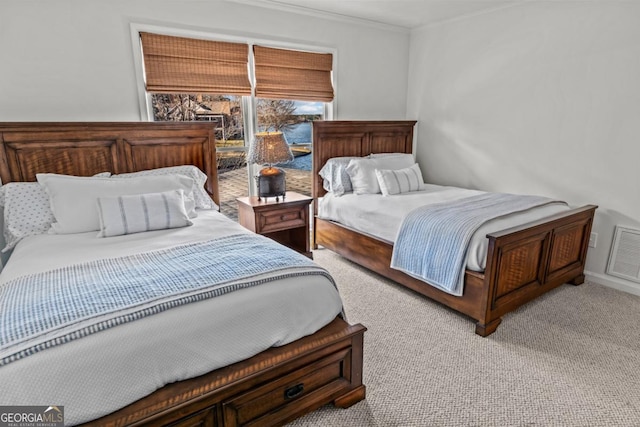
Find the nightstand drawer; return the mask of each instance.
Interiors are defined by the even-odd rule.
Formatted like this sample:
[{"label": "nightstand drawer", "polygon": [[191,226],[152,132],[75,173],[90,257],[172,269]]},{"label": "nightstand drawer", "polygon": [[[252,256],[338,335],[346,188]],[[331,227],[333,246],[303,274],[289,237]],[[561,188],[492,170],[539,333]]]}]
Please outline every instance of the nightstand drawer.
[{"label": "nightstand drawer", "polygon": [[255,196],[237,198],[239,223],[247,229],[270,238],[308,257],[313,258],[310,246],[310,206],[313,201],[313,198],[294,192],[287,192],[286,197],[278,201],[261,199]]},{"label": "nightstand drawer", "polygon": [[260,233],[277,231],[289,229],[297,227],[305,227],[307,218],[306,211],[309,207],[305,205],[297,207],[266,211],[257,213],[257,218],[258,228]]},{"label": "nightstand drawer", "polygon": [[[313,405],[317,401],[326,401],[326,398],[339,392],[350,383],[346,376],[349,371],[350,349],[345,349],[332,354],[308,365],[304,366],[277,380],[238,396],[223,403],[224,423],[225,427],[248,425],[255,426],[267,426],[280,425],[287,421],[287,417],[294,418],[296,409],[292,408],[289,412],[283,408],[289,406],[294,406],[298,409]],[[275,415],[273,411],[281,407]]]}]

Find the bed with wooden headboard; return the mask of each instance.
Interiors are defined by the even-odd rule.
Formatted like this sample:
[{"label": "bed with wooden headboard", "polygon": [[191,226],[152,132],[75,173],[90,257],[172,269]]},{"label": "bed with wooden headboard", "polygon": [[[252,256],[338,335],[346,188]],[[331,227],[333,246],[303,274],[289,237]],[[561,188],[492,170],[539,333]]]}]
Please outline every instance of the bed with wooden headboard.
[{"label": "bed with wooden headboard", "polygon": [[[281,347],[273,347],[250,358],[194,378],[166,385],[148,396],[87,425],[205,425],[232,426],[250,423],[257,425],[281,425],[330,402],[340,407],[347,407],[364,398],[366,389],[362,383],[362,359],[364,326],[348,324],[339,316],[317,332]],[[179,165],[195,165],[208,175],[206,189],[217,204],[219,200],[213,125],[203,123],[0,123],[0,176],[3,182],[35,181],[37,172],[87,176],[103,172],[122,173]]]},{"label": "bed with wooden headboard", "polygon": [[[393,245],[380,239],[331,221],[315,217],[315,244],[323,246],[396,282],[468,316],[477,321],[475,331],[482,336],[487,336],[494,332],[505,314],[565,283],[577,285],[584,283],[584,268],[589,237],[596,206],[587,205],[531,223],[488,235],[489,242],[485,272],[466,270],[463,296],[454,296],[390,267]],[[326,194],[319,172],[329,158],[348,156],[364,156],[374,153],[412,153],[414,121],[315,121],[313,125],[313,148],[312,193],[316,200]]]}]

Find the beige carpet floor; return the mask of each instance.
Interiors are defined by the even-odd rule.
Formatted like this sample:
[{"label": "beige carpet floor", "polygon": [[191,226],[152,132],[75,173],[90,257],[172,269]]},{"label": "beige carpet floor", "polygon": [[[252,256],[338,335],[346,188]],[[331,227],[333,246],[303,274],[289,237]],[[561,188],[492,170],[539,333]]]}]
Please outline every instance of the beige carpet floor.
[{"label": "beige carpet floor", "polygon": [[596,284],[586,284],[577,287],[565,285],[506,316],[496,333],[485,339],[475,335],[473,322],[467,318],[357,266],[327,250],[314,251],[315,260],[332,273],[343,297],[348,320],[352,323],[361,323],[369,329],[365,334],[364,381],[367,387],[367,399],[346,410],[327,406],[294,422],[292,426],[593,426],[640,426],[640,298]]}]

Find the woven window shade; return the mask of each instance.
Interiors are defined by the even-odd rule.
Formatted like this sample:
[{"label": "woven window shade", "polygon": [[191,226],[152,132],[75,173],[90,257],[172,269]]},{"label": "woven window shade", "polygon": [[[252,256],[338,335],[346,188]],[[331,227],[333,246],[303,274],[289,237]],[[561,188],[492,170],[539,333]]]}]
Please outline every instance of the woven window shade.
[{"label": "woven window shade", "polygon": [[143,53],[146,79],[146,88],[148,92],[167,93],[207,93],[214,94],[251,95],[251,87],[248,77],[247,65],[248,61],[248,45],[240,43],[233,43],[186,38],[140,32]]},{"label": "woven window shade", "polygon": [[332,64],[333,60],[332,54],[324,54],[254,46],[254,55],[256,82],[255,95],[260,98],[317,101],[329,102],[333,100],[334,94],[331,79]]}]

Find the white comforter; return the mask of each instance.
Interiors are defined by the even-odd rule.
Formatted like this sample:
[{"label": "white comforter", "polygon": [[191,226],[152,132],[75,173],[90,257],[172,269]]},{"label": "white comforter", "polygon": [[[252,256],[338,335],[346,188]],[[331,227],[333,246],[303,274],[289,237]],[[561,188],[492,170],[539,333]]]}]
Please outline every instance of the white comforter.
[{"label": "white comforter", "polygon": [[[43,351],[0,367],[0,405],[65,405],[65,423],[75,424],[91,420],[112,412],[150,393],[168,383],[190,378],[250,357],[272,346],[280,346],[313,333],[334,319],[342,309],[341,300],[333,284],[321,275],[304,279],[291,278],[237,291],[212,299],[182,306]],[[191,227],[98,239],[95,232],[70,235],[41,235],[27,238],[18,245],[0,276],[0,284],[19,276],[91,260],[128,255],[248,231],[217,212],[201,211]]]},{"label": "white comforter", "polygon": [[[358,195],[351,193],[336,197],[329,193],[318,202],[318,217],[336,222],[391,243],[395,241],[401,222],[410,211],[421,206],[450,201],[481,194],[481,191],[427,184],[425,190],[389,196],[383,196],[379,194],[364,194]],[[487,234],[523,224],[568,210],[567,206],[559,204],[543,206],[522,212],[505,216],[488,222],[475,233],[469,245],[467,256],[466,267],[471,270],[478,271],[485,271],[488,243]]]}]

